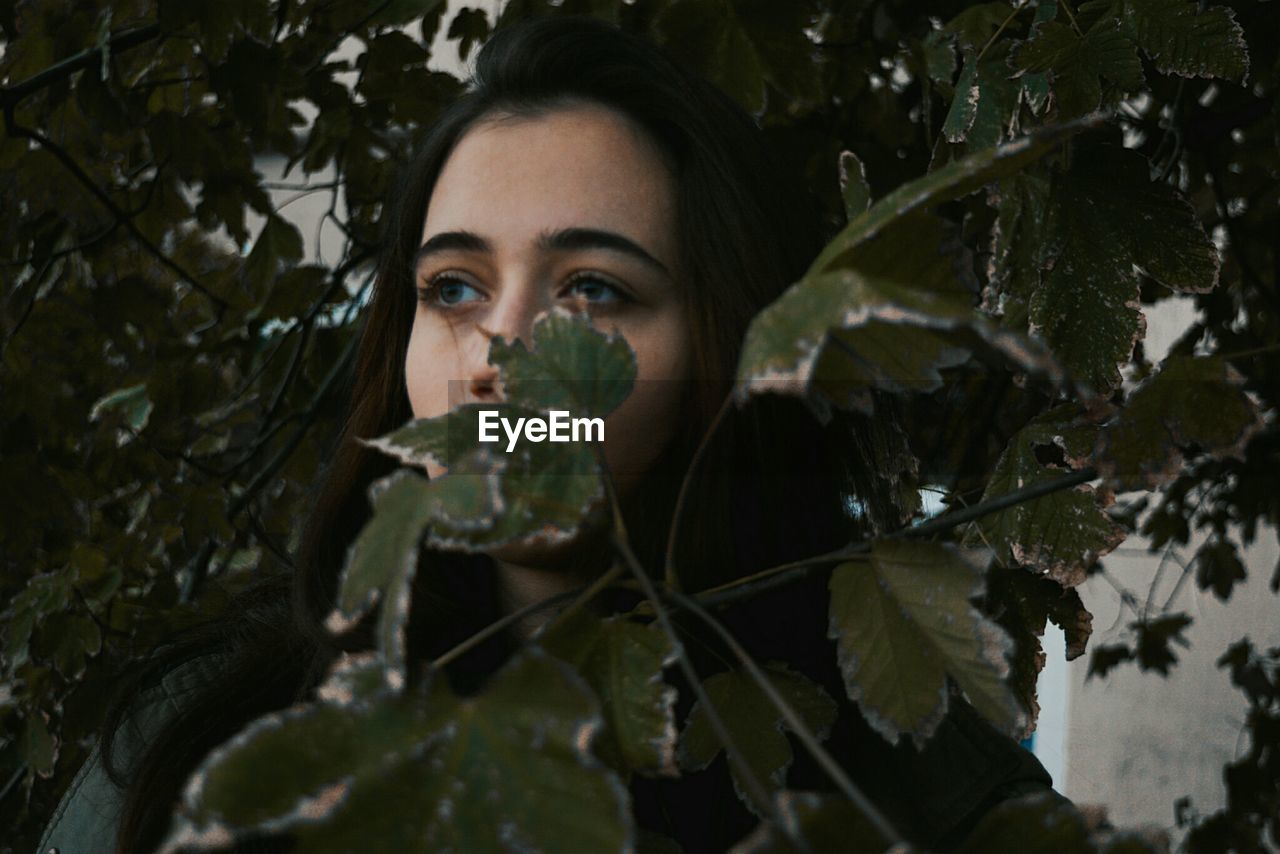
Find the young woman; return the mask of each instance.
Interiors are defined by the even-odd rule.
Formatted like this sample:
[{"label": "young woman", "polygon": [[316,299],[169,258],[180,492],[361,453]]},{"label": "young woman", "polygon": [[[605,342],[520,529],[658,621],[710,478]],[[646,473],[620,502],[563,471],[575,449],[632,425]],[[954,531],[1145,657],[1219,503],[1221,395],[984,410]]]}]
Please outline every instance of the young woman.
[{"label": "young woman", "polygon": [[[463,402],[497,400],[502,392],[486,356],[493,336],[526,339],[538,315],[560,306],[586,311],[598,328],[621,332],[636,355],[639,376],[632,395],[606,422],[606,453],[635,550],[646,568],[660,574],[680,481],[731,384],[738,353],[749,319],[803,272],[826,238],[808,199],[771,155],[752,120],[712,85],[668,60],[654,46],[599,22],[559,17],[499,29],[483,48],[469,91],[440,116],[399,183],[374,294],[365,312],[348,419],[308,522],[291,579],[270,579],[242,598],[223,621],[187,635],[132,674],[128,701],[114,707],[103,742],[52,819],[41,849],[150,851],[163,836],[184,780],[208,751],[259,715],[307,699],[337,653],[373,644],[366,629],[333,638],[325,629],[348,546],[369,517],[368,486],[397,467],[393,459],[358,442]],[[696,591],[902,522],[860,449],[876,425],[842,416],[823,428],[795,400],[764,398],[724,420],[698,467],[675,555],[684,590]],[[846,698],[826,630],[825,577],[815,576],[729,610],[721,616],[758,660],[781,659],[820,683],[842,708],[825,746],[909,839],[944,850],[957,844],[987,809],[1008,796],[1049,787],[1049,778],[1033,757],[986,725],[960,700],[924,750],[884,742]],[[478,556],[423,551],[409,627],[411,655],[437,656],[505,613],[592,580],[611,565],[607,531],[597,526],[563,545],[514,543]],[[701,771],[670,780],[632,776],[631,792],[638,825],[694,851],[726,849],[758,824],[736,795],[723,756]],[[475,692],[546,616],[536,615],[451,662],[446,672],[455,691]],[[703,678],[730,665],[713,639],[691,635],[689,650]],[[787,780],[790,789],[831,789],[817,765],[799,752]],[[620,589],[595,601],[601,611],[631,607],[638,597]],[[693,693],[673,669],[680,721],[689,712]],[[280,850],[266,839],[241,850]]]}]

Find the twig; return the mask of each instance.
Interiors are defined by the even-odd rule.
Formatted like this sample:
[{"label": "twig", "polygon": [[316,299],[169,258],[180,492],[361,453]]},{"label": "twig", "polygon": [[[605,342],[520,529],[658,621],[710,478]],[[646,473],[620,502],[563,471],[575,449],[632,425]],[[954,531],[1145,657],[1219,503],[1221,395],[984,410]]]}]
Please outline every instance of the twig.
[{"label": "twig", "polygon": [[[0,90],[0,100],[7,112],[24,98],[101,60],[102,48],[94,46],[61,61],[10,87]],[[121,33],[110,38],[105,47],[113,55],[153,40],[162,33],[158,22],[137,29]]]},{"label": "twig", "polygon": [[[862,558],[870,549],[871,540],[859,540],[830,552],[776,566],[699,593],[696,598],[704,605],[716,607],[801,579],[816,567]],[[941,533],[978,518],[1091,480],[1098,476],[1096,468],[1088,467],[1055,479],[1034,484],[943,516],[936,517],[890,534],[889,538],[922,538]]]},{"label": "twig", "polygon": [[664,570],[664,581],[667,587],[674,590],[680,589],[674,565],[674,554],[685,503],[694,474],[706,452],[711,440],[732,406],[732,390],[725,398],[700,442],[693,455],[678,492],[671,523],[665,555]]}]

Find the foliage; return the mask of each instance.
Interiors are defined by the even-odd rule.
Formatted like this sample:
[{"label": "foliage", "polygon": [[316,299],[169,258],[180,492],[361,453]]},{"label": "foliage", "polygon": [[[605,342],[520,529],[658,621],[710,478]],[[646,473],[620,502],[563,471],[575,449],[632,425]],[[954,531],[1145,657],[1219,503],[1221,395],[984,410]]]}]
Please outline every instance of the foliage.
[{"label": "foliage", "polygon": [[[1075,588],[1137,526],[1160,549],[1212,529],[1188,574],[1224,600],[1249,573],[1237,553],[1280,516],[1277,452],[1280,89],[1276,3],[1109,0],[926,4],[847,0],[777,3],[746,0],[510,0],[503,15],[589,13],[652,36],[747,107],[814,188],[836,235],[805,276],[754,319],[733,398],[740,408],[762,393],[798,396],[822,419],[840,407],[874,414],[884,394],[899,399],[919,485],[944,491],[943,514],[819,561],[830,574],[830,627],[846,685],[883,735],[926,742],[954,687],[1010,734],[1033,724],[1045,621],[1065,628],[1070,658],[1085,653],[1091,619]],[[260,572],[288,567],[312,479],[333,438],[387,196],[412,139],[461,86],[427,64],[439,30],[467,56],[496,23],[475,7],[446,12],[444,0],[67,3],[0,3],[3,91],[0,353],[0,555],[3,559],[0,820],[26,850],[91,745],[114,667],[182,626],[219,611],[228,594]],[[376,513],[352,548],[329,627],[339,634],[376,611],[378,648],[339,662],[313,701],[259,720],[208,759],[188,788],[170,846],[217,847],[256,831],[297,833],[315,850],[341,850],[373,813],[411,839],[469,850],[548,845],[570,833],[599,849],[635,842],[624,782],[632,775],[673,775],[726,751],[740,795],[764,820],[741,850],[784,848],[797,829],[809,840],[892,839],[858,799],[787,788],[793,741],[821,752],[832,697],[781,662],[704,675],[683,730],[663,672],[686,655],[658,601],[617,619],[565,618],[514,658],[477,697],[455,697],[435,670],[416,675],[405,656],[405,625],[417,540],[468,552],[532,536],[561,539],[610,506],[608,484],[589,449],[546,443],[507,458],[465,440],[474,409],[403,427],[370,443],[406,465],[374,488]],[[1221,659],[1250,703],[1250,749],[1226,769],[1227,807],[1208,817],[1180,808],[1193,850],[1277,846],[1276,655],[1240,640]],[[544,320],[531,350],[498,340],[490,353],[521,412],[568,401],[604,414],[626,397],[635,369],[629,349],[565,315]],[[1031,799],[992,812],[970,844],[1034,839],[1052,851],[1149,844],[1088,826],[1075,811]],[[1131,642],[1094,649],[1091,675],[1129,661],[1166,673],[1193,627],[1189,615],[1134,609]],[[342,257],[310,257],[277,192],[323,194]],[[1197,319],[1159,366],[1144,354],[1145,313],[1169,299],[1194,303]],[[448,460],[450,475],[428,482],[415,469],[427,459]],[[621,542],[615,574],[648,579]],[[260,170],[277,162],[301,178],[270,181]],[[453,788],[497,792],[500,811]],[[422,795],[411,810],[389,794],[409,787]],[[897,680],[884,671],[886,649],[903,656]],[[748,598],[759,589],[743,582],[720,598]]]}]

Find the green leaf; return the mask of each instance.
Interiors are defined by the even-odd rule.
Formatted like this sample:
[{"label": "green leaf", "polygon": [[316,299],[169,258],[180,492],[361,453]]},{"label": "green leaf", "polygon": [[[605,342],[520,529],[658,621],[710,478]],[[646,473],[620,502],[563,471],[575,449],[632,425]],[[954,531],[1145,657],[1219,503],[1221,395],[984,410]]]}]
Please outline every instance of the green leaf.
[{"label": "green leaf", "polygon": [[[1115,498],[1109,490],[1096,490],[1088,484],[1079,484],[983,517],[970,531],[965,542],[976,545],[980,541],[995,550],[997,559],[1007,564],[1021,564],[1068,587],[1079,585],[1097,559],[1115,549],[1125,538],[1128,532],[1103,511]],[[981,499],[985,502],[1025,487],[1063,477],[1071,468],[1043,463],[1040,456],[1063,457],[1068,462],[1090,452],[1096,439],[1097,428],[1072,423],[1073,407],[1057,407],[1034,420],[1013,436],[997,463]]]},{"label": "green leaf", "polygon": [[1175,477],[1183,466],[1183,448],[1195,447],[1215,458],[1235,457],[1243,460],[1244,446],[1262,426],[1261,414],[1242,388],[1243,378],[1224,360],[1216,356],[1198,357],[1173,355],[1166,359],[1159,372],[1131,394],[1121,414],[1104,428],[1098,447],[1098,469],[1118,491],[1130,489],[1153,489]]},{"label": "green leaf", "polygon": [[22,727],[18,740],[18,750],[23,760],[39,777],[47,779],[52,777],[58,753],[58,741],[49,731],[48,722],[41,712],[33,711],[28,713],[23,721]]},{"label": "green leaf", "polygon": [[584,609],[571,616],[564,624],[558,625],[542,637],[541,644],[550,652],[572,665],[586,680],[601,701],[604,729],[595,742],[596,752],[608,766],[624,772],[633,770],[648,776],[677,776],[675,761],[675,689],[663,681],[663,668],[675,661],[675,652],[668,638],[656,624],[642,625],[616,615],[602,620]]},{"label": "green leaf", "polygon": [[989,348],[1014,362],[1021,369],[1056,375],[1057,369],[1042,346],[989,322],[973,307],[974,295],[959,276],[972,265],[943,219],[916,209],[845,253],[839,270],[808,275],[756,316],[749,328],[740,361],[737,395],[740,402],[753,394],[772,392],[806,397],[822,417],[830,405],[870,411],[869,392],[876,388],[893,392],[928,392],[942,385],[938,370],[960,363],[977,347]]},{"label": "green leaf", "polygon": [[568,410],[574,417],[606,415],[621,405],[631,391],[636,373],[636,358],[625,339],[618,333],[607,334],[594,330],[586,317],[557,308],[535,322],[532,329],[532,352],[518,339],[509,343],[499,335],[491,341],[488,363],[500,368],[503,389],[509,402],[535,411]]},{"label": "green leaf", "polygon": [[[177,822],[161,850],[222,846],[261,830],[293,832],[303,850],[322,852],[434,850],[497,851],[519,846],[553,851],[568,838],[585,850],[622,850],[635,836],[625,786],[589,752],[601,722],[598,705],[586,686],[562,663],[529,646],[492,677],[483,693],[469,699],[454,696],[439,676],[419,693],[357,705],[331,701],[301,706],[260,719],[205,760],[184,795]],[[368,832],[370,815],[383,817],[378,834]]]},{"label": "green leaf", "polygon": [[1123,31],[1149,56],[1160,72],[1188,77],[1217,77],[1243,84],[1248,76],[1249,57],[1242,29],[1235,19],[1234,10],[1225,6],[1211,6],[1202,10],[1199,3],[1182,0],[1118,0],[1117,5]]},{"label": "green leaf", "polygon": [[1029,854],[1093,854],[1100,849],[1091,844],[1083,817],[1073,805],[1050,792],[1039,792],[1001,802],[986,814],[958,850],[963,854],[980,854],[984,852],[1017,850]]},{"label": "green leaf", "polygon": [[839,157],[838,164],[841,192],[847,218],[851,220],[866,211],[871,202],[871,191],[867,181],[865,166],[860,158],[853,151],[844,150]]},{"label": "green leaf", "polygon": [[432,484],[403,468],[376,482],[369,489],[373,514],[349,549],[342,575],[340,591],[335,609],[326,619],[326,627],[336,635],[349,630],[380,601],[379,648],[384,657],[387,683],[398,690],[405,682],[405,633],[413,581],[417,568],[420,540],[433,511]]},{"label": "green leaf", "polygon": [[489,36],[490,28],[486,13],[481,9],[464,7],[459,10],[450,23],[447,33],[447,38],[460,40],[458,48],[460,59],[465,62],[473,45],[482,42]]},{"label": "green leaf", "polygon": [[[1068,171],[1052,176],[1047,209],[1043,208],[1043,187],[1030,184],[1000,194],[1000,206],[1015,206],[1001,222],[1001,236],[997,238],[994,281],[1020,299],[1026,298],[1031,332],[1040,335],[1075,378],[1104,393],[1120,383],[1119,364],[1128,359],[1145,326],[1139,306],[1139,272],[1179,292],[1207,292],[1217,285],[1220,255],[1187,202],[1173,187],[1148,180],[1148,162],[1140,153],[1109,144],[1078,149]],[[1028,242],[1050,249],[1009,251],[1006,247]],[[1005,222],[1013,226],[1005,239]]]},{"label": "green leaf", "polygon": [[815,47],[804,30],[812,24],[808,11],[802,5],[759,0],[738,0],[708,3],[701,0],[676,0],[660,11],[656,27],[668,49],[688,59],[752,114],[760,115],[766,108],[767,83],[789,97],[788,109],[815,99],[819,67],[815,59]]},{"label": "green leaf", "polygon": [[146,382],[130,386],[115,390],[100,398],[92,405],[89,416],[89,422],[96,422],[109,413],[117,413],[135,434],[146,428],[154,406],[148,395]]},{"label": "green leaf", "polygon": [[[790,729],[789,724],[749,673],[736,670],[716,674],[703,681],[703,688],[734,742],[757,778],[766,785],[783,786],[794,755],[784,731]],[[784,662],[769,662],[762,669],[772,685],[821,741],[825,739],[837,717],[837,705],[818,684],[802,674],[791,670]],[[704,707],[699,700],[692,708],[680,737],[678,753],[680,766],[689,771],[706,768],[723,749],[711,726]],[[744,793],[747,789],[732,768],[733,783],[740,798],[754,811],[755,807]]]},{"label": "green leaf", "polygon": [[988,574],[988,589],[984,608],[1011,636],[1014,642],[1009,683],[1028,715],[1026,730],[1018,736],[1025,737],[1034,732],[1040,709],[1037,696],[1038,678],[1046,663],[1046,656],[1041,642],[1047,623],[1051,621],[1063,630],[1065,637],[1065,660],[1072,661],[1085,653],[1092,631],[1093,616],[1084,605],[1076,589],[1064,587],[1052,579],[1034,574],[1022,568],[993,565]]},{"label": "green leaf", "polygon": [[876,202],[864,213],[848,224],[828,245],[812,264],[807,275],[813,275],[836,268],[848,253],[911,212],[963,197],[1000,178],[1014,174],[1048,154],[1072,135],[1096,124],[1096,120],[1089,119],[1042,128],[998,147],[977,152],[899,187]]},{"label": "green leaf", "polygon": [[1026,717],[1005,679],[1009,672],[1010,639],[999,626],[981,614],[969,600],[985,591],[984,574],[986,562],[976,553],[944,544],[878,539],[866,561],[848,562],[835,567],[830,578],[829,636],[837,641],[838,658],[849,697],[858,703],[869,724],[891,743],[904,733],[919,744],[929,739],[948,709],[948,676],[964,691],[972,705],[1001,730],[1011,734],[1023,731]]},{"label": "green leaf", "polygon": [[[777,812],[787,827],[795,829],[814,851],[884,851],[892,848],[892,841],[886,838],[845,797],[819,792],[785,790],[774,795]],[[733,847],[730,854],[791,854],[796,850],[793,842],[786,838],[771,821],[762,821],[754,832]]]},{"label": "green leaf", "polygon": [[1022,73],[1047,73],[1058,120],[1064,120],[1090,113],[1103,105],[1104,92],[1102,79],[1115,88],[1113,95],[1140,90],[1146,86],[1140,59],[1132,42],[1115,24],[1114,19],[1105,16],[1081,36],[1067,23],[1045,21],[1035,25],[1027,42],[1015,46],[1010,56],[1011,63]]},{"label": "green leaf", "polygon": [[244,264],[244,274],[249,294],[258,296],[267,294],[280,268],[296,262],[303,256],[303,240],[298,228],[272,212],[268,217]]}]

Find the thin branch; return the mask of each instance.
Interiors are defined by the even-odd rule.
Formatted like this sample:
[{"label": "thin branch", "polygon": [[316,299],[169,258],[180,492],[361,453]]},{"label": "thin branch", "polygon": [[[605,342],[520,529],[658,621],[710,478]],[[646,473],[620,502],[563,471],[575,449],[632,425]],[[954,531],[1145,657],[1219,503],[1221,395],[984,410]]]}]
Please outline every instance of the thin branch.
[{"label": "thin branch", "polygon": [[141,246],[160,263],[211,301],[217,308],[217,321],[229,306],[225,300],[210,291],[191,274],[154,244],[137,226],[133,221],[63,148],[48,137],[38,131],[18,125],[15,120],[11,103],[5,105],[4,116],[6,129],[11,136],[30,139],[54,156],[115,218],[121,222]]},{"label": "thin branch", "polygon": [[680,486],[675,505],[665,553],[664,572],[664,581],[667,587],[678,590],[679,584],[674,565],[675,548],[687,497],[695,473],[704,456],[712,438],[732,407],[733,396],[731,391],[725,398],[695,451]]},{"label": "thin branch", "polygon": [[[68,78],[74,73],[101,61],[103,48],[94,46],[54,64],[48,68],[12,86],[0,90],[0,100],[6,112],[26,97],[60,80]],[[143,27],[118,34],[110,38],[104,47],[108,53],[114,55],[153,40],[161,35],[161,28],[157,22]]]},{"label": "thin branch", "polygon": [[[863,558],[870,549],[872,540],[860,540],[826,553],[782,564],[701,592],[696,597],[703,605],[715,607],[799,580],[818,567]],[[1034,484],[943,516],[936,517],[890,534],[889,538],[921,538],[936,535],[987,515],[1095,479],[1098,475],[1095,468],[1087,467],[1055,479]]]},{"label": "thin branch", "polygon": [[895,846],[904,840],[884,815],[856,785],[829,753],[822,747],[817,738],[794,709],[779,693],[756,663],[725,627],[693,598],[675,591],[668,591],[666,595],[690,611],[712,629],[731,650],[776,708],[781,713],[805,747],[843,793],[886,840]]}]

